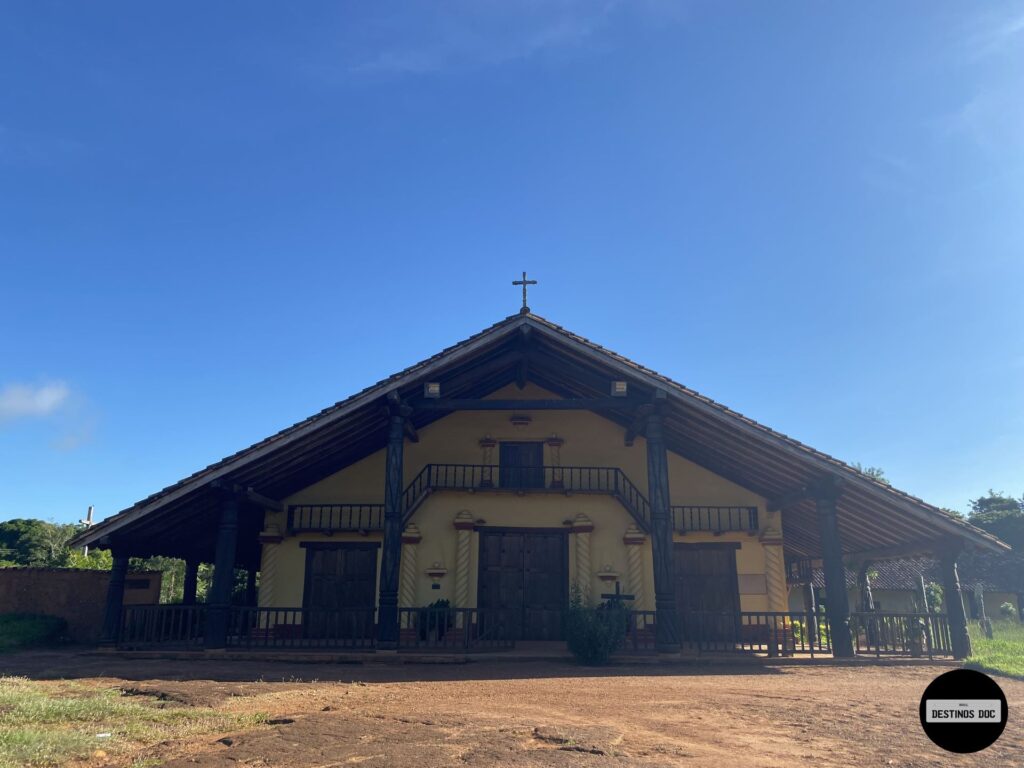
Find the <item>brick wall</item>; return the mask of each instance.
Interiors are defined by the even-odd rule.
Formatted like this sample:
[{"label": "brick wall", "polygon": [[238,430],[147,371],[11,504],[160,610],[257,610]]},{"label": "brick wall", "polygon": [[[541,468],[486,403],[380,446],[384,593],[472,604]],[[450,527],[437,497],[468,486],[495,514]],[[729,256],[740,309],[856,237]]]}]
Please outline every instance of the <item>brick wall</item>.
[{"label": "brick wall", "polygon": [[[107,588],[110,576],[108,571],[93,570],[37,568],[0,568],[0,613],[41,613],[66,619],[72,641],[80,643],[93,643],[98,641],[102,627]],[[159,601],[161,574],[157,572],[134,572],[127,575],[124,604],[153,604]]]}]

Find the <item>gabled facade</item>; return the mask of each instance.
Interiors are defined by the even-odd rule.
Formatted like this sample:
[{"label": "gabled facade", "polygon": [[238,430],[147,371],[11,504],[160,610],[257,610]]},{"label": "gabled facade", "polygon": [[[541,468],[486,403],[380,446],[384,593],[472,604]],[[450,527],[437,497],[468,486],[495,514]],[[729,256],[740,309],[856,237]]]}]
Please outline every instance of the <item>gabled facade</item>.
[{"label": "gabled facade", "polygon": [[[181,609],[177,621],[190,643],[312,646],[338,644],[382,649],[435,643],[468,647],[563,638],[563,616],[571,593],[587,601],[622,600],[629,607],[631,644],[672,652],[693,643],[792,651],[820,621],[788,611],[787,572],[819,560],[827,579],[842,584],[844,563],[926,552],[940,557],[949,591],[956,593],[955,557],[966,549],[1002,549],[1001,542],[923,502],[872,480],[840,462],[758,424],[670,380],[525,311],[154,495],[84,533],[79,542],[113,548],[116,572],[130,555],[160,554],[185,558],[192,583],[200,560],[217,564],[210,607]],[[817,649],[847,656],[852,650],[844,588],[827,605],[832,646]],[[154,619],[125,616],[112,601],[106,635],[122,639]],[[236,566],[249,570],[251,607],[229,608],[231,573]],[[950,614],[952,641],[961,656],[966,635],[961,616]]]}]

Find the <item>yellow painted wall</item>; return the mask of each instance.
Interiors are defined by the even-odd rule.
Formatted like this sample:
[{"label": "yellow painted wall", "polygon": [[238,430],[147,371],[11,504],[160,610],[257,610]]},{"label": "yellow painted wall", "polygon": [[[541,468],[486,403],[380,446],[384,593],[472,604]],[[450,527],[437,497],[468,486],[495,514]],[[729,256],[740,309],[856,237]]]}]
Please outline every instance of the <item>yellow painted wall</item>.
[{"label": "yellow painted wall", "polygon": [[[628,590],[626,550],[621,538],[633,519],[615,499],[603,495],[528,493],[521,496],[509,493],[440,491],[431,495],[416,511],[411,521],[420,529],[423,538],[417,549],[417,599],[421,605],[443,597],[454,601],[456,559],[455,515],[466,509],[481,525],[562,528],[580,512],[588,516],[595,526],[591,538],[591,570],[610,565]],[[640,436],[632,447],[623,446],[623,428],[594,413],[583,411],[530,411],[526,401],[522,412],[532,415],[532,423],[520,429],[509,424],[510,411],[457,412],[419,430],[419,443],[406,442],[404,453],[404,483],[411,481],[427,463],[483,464],[483,453],[477,442],[486,435],[499,441],[540,441],[554,435],[564,440],[557,461],[552,448],[545,446],[545,465],[618,467],[647,496],[646,444]],[[760,520],[778,530],[783,528],[780,515],[767,516],[764,499],[670,452],[668,461],[672,504],[758,506]],[[284,500],[285,505],[328,503],[383,503],[385,451],[381,450]],[[274,606],[301,606],[305,556],[300,541],[335,540],[367,540],[355,534],[337,534],[330,538],[314,534],[287,538],[276,546],[274,582],[267,591]],[[738,574],[765,575],[765,553],[757,537],[734,532],[717,537],[710,534],[689,534],[675,539],[685,543],[737,541],[742,545],[736,556]],[[494,399],[555,399],[553,394],[531,384],[521,391],[513,385],[491,394]],[[649,539],[644,548],[645,578],[643,608],[653,610],[653,576]],[[423,569],[437,561],[449,569],[438,590],[432,590]],[[475,606],[479,534],[473,534],[469,607]],[[768,610],[767,595],[756,592],[741,595],[742,610]],[[284,532],[286,524],[284,512],[267,516],[267,526]],[[575,572],[575,550],[570,535],[569,558],[570,584]],[[607,590],[608,586],[592,576],[591,592],[596,595]],[[498,464],[498,451],[495,447],[489,463]],[[379,540],[379,532],[368,538]]]}]

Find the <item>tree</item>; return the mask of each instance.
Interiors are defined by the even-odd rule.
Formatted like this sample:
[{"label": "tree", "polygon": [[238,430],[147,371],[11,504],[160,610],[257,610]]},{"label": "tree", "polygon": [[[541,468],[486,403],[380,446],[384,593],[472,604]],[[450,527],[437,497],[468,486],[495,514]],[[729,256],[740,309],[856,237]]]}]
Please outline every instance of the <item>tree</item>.
[{"label": "tree", "polygon": [[0,523],[0,558],[17,566],[40,565],[44,564],[46,548],[42,541],[45,536],[44,529],[51,525],[44,521],[32,519],[14,519]]},{"label": "tree", "polygon": [[891,483],[886,476],[885,472],[882,468],[871,466],[863,466],[860,462],[855,462],[849,465],[859,472],[877,481],[886,485],[891,485]]},{"label": "tree", "polygon": [[988,494],[970,501],[971,507],[967,520],[972,524],[998,537],[1015,549],[1024,550],[1024,497],[1017,499],[1000,492],[989,489]]}]

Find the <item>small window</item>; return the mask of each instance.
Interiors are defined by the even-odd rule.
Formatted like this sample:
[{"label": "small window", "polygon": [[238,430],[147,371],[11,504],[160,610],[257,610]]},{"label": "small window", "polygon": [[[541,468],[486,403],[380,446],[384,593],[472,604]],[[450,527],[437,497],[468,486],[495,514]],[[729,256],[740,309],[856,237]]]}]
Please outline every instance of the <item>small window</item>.
[{"label": "small window", "polygon": [[543,462],[544,442],[501,442],[499,448],[499,479],[500,487],[518,489],[545,488],[545,472]]}]

